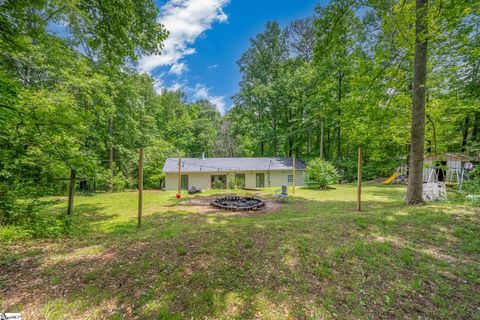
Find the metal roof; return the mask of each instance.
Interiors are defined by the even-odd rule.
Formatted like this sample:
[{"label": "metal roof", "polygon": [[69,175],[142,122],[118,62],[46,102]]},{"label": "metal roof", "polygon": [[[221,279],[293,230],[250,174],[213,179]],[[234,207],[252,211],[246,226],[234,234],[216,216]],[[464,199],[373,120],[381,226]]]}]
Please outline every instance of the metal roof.
[{"label": "metal roof", "polygon": [[427,156],[426,157],[425,155],[424,160],[430,161],[428,160],[440,160],[448,158],[455,158],[459,160],[466,161],[470,160],[472,158],[466,155],[455,153],[451,153],[445,152],[447,153],[443,153]]},{"label": "metal roof", "polygon": [[[182,172],[217,172],[240,171],[268,171],[289,170],[293,170],[293,158],[287,157],[263,157],[259,158],[182,158]],[[178,158],[167,158],[163,168],[163,172],[178,172]],[[305,170],[307,165],[301,160],[296,158],[296,170]]]}]

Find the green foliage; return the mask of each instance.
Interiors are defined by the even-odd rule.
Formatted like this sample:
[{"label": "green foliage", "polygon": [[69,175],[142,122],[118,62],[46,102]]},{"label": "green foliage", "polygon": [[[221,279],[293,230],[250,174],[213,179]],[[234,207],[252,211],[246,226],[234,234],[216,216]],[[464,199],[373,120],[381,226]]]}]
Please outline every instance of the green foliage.
[{"label": "green foliage", "polygon": [[462,191],[465,193],[469,194],[478,195],[480,196],[480,179],[473,179],[469,181],[464,181],[462,187]]},{"label": "green foliage", "polygon": [[469,177],[472,179],[480,180],[480,165],[476,165],[469,173]]},{"label": "green foliage", "polygon": [[[189,103],[184,93],[165,90],[159,93],[152,78],[137,71],[132,63],[142,54],[159,54],[168,32],[157,21],[157,12],[153,1],[75,0],[4,1],[1,6],[0,23],[0,187],[1,223],[15,223],[16,217],[30,216],[43,220],[18,199],[67,194],[69,172],[74,169],[84,181],[81,188],[114,191],[137,188],[138,148],[145,148],[144,184],[146,188],[160,188],[164,175],[161,171],[166,157],[199,156],[202,151],[208,156],[296,156],[306,159],[316,158],[321,154],[338,168],[342,180],[353,181],[356,177],[356,145],[364,145],[364,179],[389,175],[408,154],[413,61],[415,5],[413,1],[399,2],[333,0],[317,8],[315,17],[294,21],[283,30],[277,22],[267,22],[264,31],[255,36],[238,62],[242,78],[233,108],[223,118],[211,102],[204,100]],[[429,64],[426,139],[426,153],[459,152],[476,155],[480,144],[479,47],[479,3],[457,1],[447,7],[435,1],[429,6],[430,32]],[[62,29],[62,37],[51,32],[52,24]]]},{"label": "green foliage", "polygon": [[[16,239],[41,238],[54,238],[78,232],[79,225],[72,225],[68,223],[69,218],[67,218],[65,212],[53,212],[44,209],[58,202],[53,200],[25,199],[17,199],[15,200],[11,198],[1,198],[0,205],[0,239],[4,242],[16,241]],[[5,210],[5,204],[6,200],[10,200],[10,210]]]},{"label": "green foliage", "polygon": [[234,189],[241,188],[245,186],[245,179],[235,175],[235,176],[230,177],[228,180],[228,188],[230,189]]},{"label": "green foliage", "polygon": [[325,189],[329,185],[337,183],[340,177],[334,166],[330,163],[317,158],[312,160],[308,162],[306,171],[307,173],[306,183],[309,187],[319,189]]},{"label": "green foliage", "polygon": [[[335,164],[344,180],[351,181],[356,177],[356,146],[363,145],[364,175],[366,179],[387,175],[408,157],[410,138],[411,106],[411,85],[413,74],[415,3],[411,1],[403,2],[369,2],[333,0],[326,5],[317,6],[315,19],[303,19],[293,22],[282,31],[275,22],[268,23],[263,31],[256,36],[238,62],[242,76],[240,90],[234,97],[235,105],[226,116],[232,121],[231,130],[241,142],[243,154],[258,156],[290,156],[295,153],[300,158],[308,159],[323,154],[323,158]],[[444,152],[460,152],[478,156],[480,141],[480,85],[478,76],[480,33],[478,29],[479,3],[457,2],[444,11],[440,3],[435,2],[429,5],[430,32],[428,38],[435,39],[428,52],[428,98],[425,137],[425,155]],[[358,9],[365,13],[359,16]]]},{"label": "green foliage", "polygon": [[[137,187],[138,176],[138,148],[145,147],[144,184],[146,188],[159,188],[164,175],[161,171],[166,157],[203,152],[212,155],[219,128],[220,116],[215,105],[205,100],[189,103],[182,92],[156,92],[153,79],[148,74],[140,74],[132,65],[142,54],[160,54],[167,32],[157,21],[158,12],[152,0],[128,0],[119,2],[111,0],[61,1],[34,0],[30,1],[8,1],[1,4],[0,24],[2,32],[0,45],[0,224],[29,224],[29,234],[36,237],[60,232],[62,223],[60,216],[38,214],[37,205],[27,200],[46,195],[66,195],[70,170],[75,170],[80,181],[75,185],[83,190],[118,191]],[[62,30],[57,34],[51,32],[51,24]]]},{"label": "green foliage", "polygon": [[[370,160],[363,164],[362,169],[362,176],[363,180],[370,180],[374,179],[378,177],[383,177],[391,175],[399,166],[399,162],[392,160],[388,161],[382,160]],[[356,181],[358,172],[358,164],[357,159],[354,158],[347,161],[342,162],[341,166],[339,170],[341,180],[351,182]]]},{"label": "green foliage", "polygon": [[125,189],[128,185],[128,181],[123,174],[123,172],[115,169],[113,170],[114,174],[112,176],[112,171],[106,169],[102,169],[98,171],[95,177],[96,188],[100,190],[121,191]]},{"label": "green foliage", "polygon": [[224,183],[221,179],[217,178],[215,178],[211,185],[211,188],[214,189],[223,189],[225,188],[225,184]]},{"label": "green foliage", "polygon": [[478,195],[480,196],[480,166],[477,165],[469,174],[470,180],[465,180],[463,181],[462,192],[469,194]]},{"label": "green foliage", "polygon": [[16,194],[11,189],[8,185],[0,182],[0,226],[13,223],[15,220],[16,198]]}]

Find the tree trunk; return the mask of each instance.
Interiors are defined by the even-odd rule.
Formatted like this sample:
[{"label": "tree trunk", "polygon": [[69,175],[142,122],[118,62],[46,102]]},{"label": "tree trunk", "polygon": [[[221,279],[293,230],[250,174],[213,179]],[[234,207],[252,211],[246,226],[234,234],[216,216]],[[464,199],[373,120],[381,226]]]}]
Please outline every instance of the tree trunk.
[{"label": "tree trunk", "polygon": [[114,176],[113,167],[113,120],[114,119],[110,118],[108,127],[109,133],[109,151],[108,168],[110,172],[109,191],[112,192],[113,190],[113,174]]},{"label": "tree trunk", "polygon": [[427,115],[426,116],[427,120],[428,119],[432,126],[433,134],[433,141],[434,145],[433,150],[433,154],[436,154],[437,152],[437,145],[436,132],[435,125],[431,116]]},{"label": "tree trunk", "polygon": [[461,146],[461,150],[463,153],[466,149],[468,136],[469,122],[469,116],[467,115],[465,119],[463,130],[462,142]]},{"label": "tree trunk", "polygon": [[321,127],[320,144],[320,159],[324,160],[324,123],[322,119],[321,123]]},{"label": "tree trunk", "polygon": [[70,177],[69,190],[68,198],[67,215],[70,216],[73,214],[74,193],[75,192],[76,172],[75,170],[71,169]]},{"label": "tree trunk", "polygon": [[273,121],[273,150],[275,158],[277,155],[278,157],[278,150],[277,133],[277,119],[276,114],[274,114]]},{"label": "tree trunk", "polygon": [[416,0],[416,32],[414,62],[414,74],[412,95],[413,97],[412,111],[410,161],[408,185],[406,200],[407,204],[417,204],[423,202],[422,195],[423,173],[424,144],[425,126],[425,103],[427,67],[427,20],[428,0]]},{"label": "tree trunk", "polygon": [[339,166],[341,159],[341,131],[340,120],[341,112],[340,103],[342,99],[342,88],[343,74],[341,73],[339,74],[338,83],[338,97],[337,118],[337,165]]},{"label": "tree trunk", "polygon": [[474,120],[471,137],[472,138],[472,142],[474,142],[477,140],[480,127],[480,112],[476,112],[475,115]]},{"label": "tree trunk", "polygon": [[291,136],[289,134],[288,141],[288,156],[291,157],[292,157],[293,147],[293,140]]},{"label": "tree trunk", "polygon": [[333,160],[332,141],[331,132],[329,127],[327,127],[327,142],[329,143],[325,143],[324,147],[325,155],[324,153],[324,158],[326,161]]},{"label": "tree trunk", "polygon": [[309,132],[307,130],[307,155],[309,158],[311,151],[311,136]]}]

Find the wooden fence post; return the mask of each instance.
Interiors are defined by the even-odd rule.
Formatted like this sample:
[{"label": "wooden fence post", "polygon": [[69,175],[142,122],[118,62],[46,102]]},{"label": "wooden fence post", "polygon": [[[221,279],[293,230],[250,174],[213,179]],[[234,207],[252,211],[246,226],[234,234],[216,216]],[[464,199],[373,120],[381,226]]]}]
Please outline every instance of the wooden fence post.
[{"label": "wooden fence post", "polygon": [[139,194],[138,203],[138,228],[142,227],[141,226],[142,220],[143,200],[143,167],[144,149],[142,146],[139,151],[139,158],[138,187]]},{"label": "wooden fence post", "polygon": [[291,193],[295,194],[295,190],[296,174],[296,162],[295,155],[293,155],[293,182],[292,180],[293,184],[293,192]]},{"label": "wooden fence post", "polygon": [[357,171],[358,169],[357,176],[357,211],[361,211],[361,197],[362,177],[362,153],[360,145],[358,148],[358,162]]},{"label": "wooden fence post", "polygon": [[181,159],[179,156],[178,169],[178,186],[177,193],[176,197],[179,198],[181,197]]}]

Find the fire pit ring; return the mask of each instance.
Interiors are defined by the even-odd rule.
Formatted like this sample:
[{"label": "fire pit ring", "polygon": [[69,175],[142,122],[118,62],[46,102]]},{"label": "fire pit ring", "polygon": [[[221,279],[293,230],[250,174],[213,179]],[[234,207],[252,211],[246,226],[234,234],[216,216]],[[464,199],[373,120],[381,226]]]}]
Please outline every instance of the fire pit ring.
[{"label": "fire pit ring", "polygon": [[255,197],[249,196],[242,197],[240,196],[224,196],[226,197],[221,197],[214,200],[211,205],[218,208],[233,211],[243,211],[258,210],[265,206],[265,201]]}]

